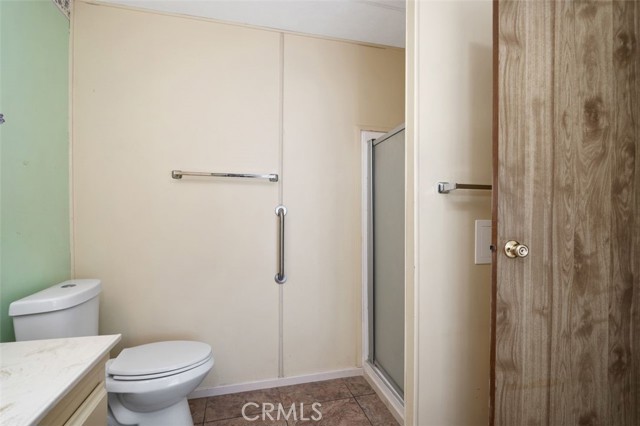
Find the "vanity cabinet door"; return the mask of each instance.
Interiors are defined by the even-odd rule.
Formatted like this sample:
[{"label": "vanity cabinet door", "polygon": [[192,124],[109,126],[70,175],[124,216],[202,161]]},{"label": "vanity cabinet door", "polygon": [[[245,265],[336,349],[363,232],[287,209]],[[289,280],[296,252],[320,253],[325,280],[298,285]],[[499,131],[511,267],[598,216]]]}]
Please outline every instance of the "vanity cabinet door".
[{"label": "vanity cabinet door", "polygon": [[65,426],[80,426],[84,425],[91,426],[107,426],[107,412],[108,402],[107,393],[105,389],[105,383],[101,382],[93,391],[65,424]]},{"label": "vanity cabinet door", "polygon": [[[49,412],[39,424],[49,426],[76,425],[106,425],[107,408],[107,403],[104,379],[105,375],[105,364],[109,358],[107,354],[88,372],[80,380]],[[104,422],[95,421],[104,417]],[[99,401],[102,396],[104,396],[104,402]],[[95,415],[90,413],[95,410]],[[103,404],[105,408],[101,408]]]}]

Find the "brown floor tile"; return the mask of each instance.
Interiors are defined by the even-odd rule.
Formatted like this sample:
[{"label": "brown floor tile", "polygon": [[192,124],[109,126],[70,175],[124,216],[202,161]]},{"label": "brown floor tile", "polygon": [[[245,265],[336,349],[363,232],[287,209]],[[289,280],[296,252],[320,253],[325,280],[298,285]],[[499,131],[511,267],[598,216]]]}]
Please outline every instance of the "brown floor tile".
[{"label": "brown floor tile", "polygon": [[351,377],[343,379],[353,396],[357,396],[373,394],[375,392],[371,387],[367,381],[363,376],[354,376],[356,377]]},{"label": "brown floor tile", "polygon": [[207,399],[205,398],[200,398],[196,399],[192,399],[188,401],[192,416],[194,425],[201,425],[204,420],[205,411]]},{"label": "brown floor tile", "polygon": [[311,410],[306,414],[307,420],[301,420],[295,421],[289,420],[288,426],[300,426],[304,425],[313,426],[371,426],[371,424],[358,404],[353,398],[344,399],[324,402],[317,408],[322,415],[318,420],[316,411]]},{"label": "brown floor tile", "polygon": [[355,397],[361,407],[373,426],[398,426],[399,424],[395,419],[387,407],[374,392],[374,394]]},{"label": "brown floor tile", "polygon": [[292,404],[320,402],[349,398],[352,396],[351,393],[341,378],[334,380],[329,380],[282,387],[278,388],[282,402],[286,408]]},{"label": "brown floor tile", "polygon": [[287,426],[286,420],[274,421],[269,420],[263,421],[261,419],[253,421],[245,419],[241,417],[239,418],[221,420],[210,422],[204,423],[204,425],[209,426]]},{"label": "brown floor tile", "polygon": [[207,403],[204,420],[205,422],[242,417],[242,408],[245,404],[250,402],[258,404],[258,408],[254,405],[247,406],[245,413],[250,414],[261,413],[263,403],[270,403],[276,405],[280,403],[280,396],[278,391],[274,388],[217,396],[208,398]]}]

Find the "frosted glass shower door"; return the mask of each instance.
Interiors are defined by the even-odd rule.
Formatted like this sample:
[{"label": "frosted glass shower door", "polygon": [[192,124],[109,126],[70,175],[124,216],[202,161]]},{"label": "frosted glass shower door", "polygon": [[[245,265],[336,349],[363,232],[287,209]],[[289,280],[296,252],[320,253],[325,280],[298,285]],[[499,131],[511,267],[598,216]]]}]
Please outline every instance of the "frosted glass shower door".
[{"label": "frosted glass shower door", "polygon": [[370,360],[391,383],[402,397],[404,378],[404,200],[405,176],[404,169],[405,147],[404,127],[389,133],[373,142],[372,153],[372,204],[373,258],[372,279],[370,283],[370,292],[372,296],[372,324],[370,355]]}]

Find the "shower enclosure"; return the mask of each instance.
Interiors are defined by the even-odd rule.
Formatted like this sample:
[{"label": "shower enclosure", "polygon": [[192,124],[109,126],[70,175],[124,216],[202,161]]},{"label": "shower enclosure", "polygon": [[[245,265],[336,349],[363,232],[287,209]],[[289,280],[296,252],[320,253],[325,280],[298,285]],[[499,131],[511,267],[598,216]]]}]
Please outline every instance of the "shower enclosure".
[{"label": "shower enclosure", "polygon": [[368,354],[367,361],[375,373],[399,401],[403,401],[404,389],[404,266],[405,182],[405,130],[403,125],[368,143],[369,174],[368,209],[368,280],[367,287],[368,309]]}]

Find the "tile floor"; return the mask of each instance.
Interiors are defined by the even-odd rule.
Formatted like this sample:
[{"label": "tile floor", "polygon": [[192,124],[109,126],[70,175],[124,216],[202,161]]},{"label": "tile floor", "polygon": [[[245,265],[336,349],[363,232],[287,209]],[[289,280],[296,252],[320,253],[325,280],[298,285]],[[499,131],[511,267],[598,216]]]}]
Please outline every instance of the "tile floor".
[{"label": "tile floor", "polygon": [[[304,426],[399,426],[395,419],[364,378],[360,376],[341,379],[330,380],[205,398],[189,400],[194,425],[219,426]],[[281,404],[288,413],[293,403],[297,410],[297,419],[291,414],[287,421],[282,414],[278,420],[276,415],[277,411],[273,412],[273,421],[267,417],[262,420],[262,403]],[[248,402],[254,402],[260,406],[248,405],[245,413],[251,417],[259,417],[254,421],[245,420],[242,416],[242,406]],[[319,416],[310,405],[318,401],[322,406],[316,407],[323,415],[319,421],[310,418]],[[305,419],[300,419],[300,409],[302,403],[303,411]]]}]

